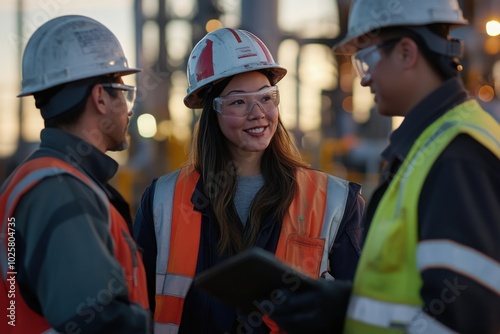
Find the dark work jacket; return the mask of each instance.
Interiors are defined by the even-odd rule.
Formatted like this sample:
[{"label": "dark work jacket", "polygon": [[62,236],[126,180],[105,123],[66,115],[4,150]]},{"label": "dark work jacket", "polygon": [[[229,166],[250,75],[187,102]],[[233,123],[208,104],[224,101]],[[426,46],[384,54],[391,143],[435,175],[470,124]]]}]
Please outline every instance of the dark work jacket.
[{"label": "dark work jacket", "polygon": [[[192,286],[186,296],[179,333],[194,333],[198,334],[217,333],[269,333],[269,329],[261,321],[245,317],[237,314],[236,310],[230,308]],[[349,182],[349,193],[345,210],[330,256],[330,262],[333,266],[331,273],[335,278],[352,280],[358,262],[360,251],[359,247],[361,235],[361,218],[364,207],[364,200],[359,196],[360,186]],[[155,278],[157,247],[153,220],[152,207],[156,180],[154,180],[144,193],[134,224],[134,235],[139,245],[144,251],[144,262],[148,283],[148,292],[151,311],[155,310]],[[229,255],[221,255],[215,250],[220,236],[218,226],[210,206],[196,209],[202,212],[202,222],[200,242],[196,271],[196,275],[227,259]],[[262,223],[260,232],[255,245],[268,251],[274,253],[276,249],[282,225],[267,216]],[[202,193],[203,185],[201,179],[195,187]],[[243,224],[238,220],[239,226],[243,232]]]},{"label": "dark work jacket", "polygon": [[[419,239],[448,239],[473,248],[500,263],[500,162],[495,155],[469,136],[464,134],[456,137],[441,154],[432,167],[424,184],[419,198],[418,211]],[[421,293],[424,303],[424,311],[453,330],[462,333],[500,333],[500,318],[497,313],[500,308],[500,297],[491,291],[464,276],[452,271],[441,269],[430,269],[422,273],[423,283]],[[378,205],[393,177],[398,170],[418,136],[433,122],[455,106],[469,99],[460,79],[454,78],[445,81],[442,86],[433,92],[410,111],[398,129],[394,131],[390,137],[390,143],[382,155],[385,161],[385,167],[382,173],[380,186],[376,190],[368,204],[364,219],[365,229],[367,231]]]},{"label": "dark work jacket", "polygon": [[[126,289],[108,294],[105,304],[98,297],[105,291],[109,291],[109,282],[126,286],[121,265],[115,257],[112,237],[109,228],[108,210],[95,192],[81,181],[68,174],[46,177],[24,195],[16,206],[14,213],[16,220],[16,250],[17,280],[21,294],[30,308],[43,315],[58,332],[67,332],[72,327],[87,333],[143,333],[149,322],[150,312],[130,302]],[[131,227],[131,217],[128,205],[122,197],[108,182],[116,173],[118,165],[114,160],[89,143],[62,130],[49,128],[42,130],[40,147],[28,159],[43,157],[53,157],[70,164],[93,180],[106,194],[109,200]]]}]

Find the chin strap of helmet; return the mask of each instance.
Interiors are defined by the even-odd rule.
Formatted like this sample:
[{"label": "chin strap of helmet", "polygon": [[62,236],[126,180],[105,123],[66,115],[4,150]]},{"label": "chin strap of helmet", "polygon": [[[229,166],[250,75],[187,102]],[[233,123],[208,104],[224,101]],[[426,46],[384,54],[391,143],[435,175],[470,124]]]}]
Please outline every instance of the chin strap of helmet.
[{"label": "chin strap of helmet", "polygon": [[461,58],[464,53],[464,44],[462,40],[455,38],[444,39],[444,38],[438,36],[434,33],[426,26],[410,26],[406,29],[413,31],[418,34],[423,38],[427,45],[430,50],[434,52],[447,57],[456,58]]},{"label": "chin strap of helmet", "polygon": [[460,72],[460,60],[463,56],[464,52],[464,44],[462,40],[455,38],[449,38],[447,39],[439,36],[434,33],[426,26],[416,26],[412,27],[404,27],[407,29],[416,33],[422,37],[429,50],[440,56],[435,59],[440,63],[439,70],[444,76],[444,78],[455,76]]}]

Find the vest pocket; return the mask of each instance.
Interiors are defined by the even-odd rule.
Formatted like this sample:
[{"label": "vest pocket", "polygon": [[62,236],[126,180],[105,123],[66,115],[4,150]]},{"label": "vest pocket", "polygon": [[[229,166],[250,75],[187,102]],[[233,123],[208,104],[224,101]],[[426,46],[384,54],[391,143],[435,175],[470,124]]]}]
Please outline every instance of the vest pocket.
[{"label": "vest pocket", "polygon": [[324,250],[325,240],[320,238],[311,238],[303,235],[295,234],[290,234],[287,241],[285,258],[285,262],[305,274],[315,279],[319,277],[320,273],[320,268]]}]

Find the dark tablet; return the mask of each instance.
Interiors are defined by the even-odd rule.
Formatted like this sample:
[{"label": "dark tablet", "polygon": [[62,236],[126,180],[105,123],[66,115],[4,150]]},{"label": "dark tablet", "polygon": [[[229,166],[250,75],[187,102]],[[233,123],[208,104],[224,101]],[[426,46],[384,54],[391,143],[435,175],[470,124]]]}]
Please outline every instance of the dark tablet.
[{"label": "dark tablet", "polygon": [[194,281],[194,285],[227,304],[245,313],[249,313],[259,308],[259,302],[265,301],[269,306],[269,302],[278,304],[282,302],[283,295],[278,290],[282,288],[287,288],[293,291],[300,289],[309,288],[316,284],[315,280],[293,269],[279,260],[271,253],[259,248],[253,248],[232,257],[224,262],[200,274]]}]

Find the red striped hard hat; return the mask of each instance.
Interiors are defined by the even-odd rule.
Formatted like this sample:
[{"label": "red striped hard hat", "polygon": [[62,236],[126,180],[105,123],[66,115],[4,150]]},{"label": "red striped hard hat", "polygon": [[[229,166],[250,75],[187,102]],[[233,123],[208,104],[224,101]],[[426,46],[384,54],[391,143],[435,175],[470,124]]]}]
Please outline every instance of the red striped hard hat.
[{"label": "red striped hard hat", "polygon": [[187,94],[184,100],[185,105],[190,108],[203,108],[203,97],[199,94],[202,89],[224,78],[238,74],[258,70],[268,70],[272,81],[271,84],[275,84],[285,76],[287,70],[274,61],[273,57],[264,43],[258,37],[247,31],[236,29],[224,28],[220,28],[208,34],[196,44],[191,53],[189,58],[187,67],[188,85]]}]

